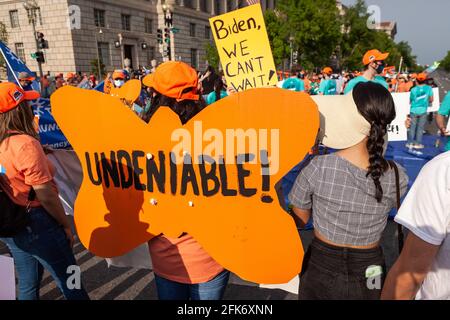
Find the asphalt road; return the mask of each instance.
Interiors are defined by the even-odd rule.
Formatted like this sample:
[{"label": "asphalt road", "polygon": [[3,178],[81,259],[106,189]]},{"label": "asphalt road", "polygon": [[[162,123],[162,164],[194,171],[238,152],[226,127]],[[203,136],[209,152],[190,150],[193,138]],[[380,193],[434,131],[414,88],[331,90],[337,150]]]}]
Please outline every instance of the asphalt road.
[{"label": "asphalt road", "polygon": [[[153,274],[151,270],[127,268],[108,267],[104,259],[94,256],[79,243],[74,246],[74,252],[78,263],[81,267],[83,283],[92,300],[153,300],[157,299],[156,289]],[[293,300],[297,299],[297,295],[278,289],[269,289],[261,288],[256,284],[244,281],[233,274],[225,293],[224,300]],[[392,265],[397,256],[396,224],[389,222],[382,241],[388,268]],[[41,286],[41,300],[59,300],[64,299],[52,278],[46,271]],[[312,235],[311,231],[302,232],[302,239],[305,249],[309,245]],[[8,254],[7,248],[0,242],[0,254]]]}]

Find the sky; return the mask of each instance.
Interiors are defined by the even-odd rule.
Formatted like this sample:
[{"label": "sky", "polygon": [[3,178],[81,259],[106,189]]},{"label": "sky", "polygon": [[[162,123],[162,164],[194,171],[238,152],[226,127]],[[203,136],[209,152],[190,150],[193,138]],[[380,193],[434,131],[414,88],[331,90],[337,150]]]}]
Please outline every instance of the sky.
[{"label": "sky", "polygon": [[[450,49],[450,0],[365,0],[367,6],[372,5],[379,5],[382,21],[397,21],[397,34],[395,38],[395,42],[404,41],[408,41],[413,50],[413,54],[417,56],[418,63],[422,65],[430,65],[435,61],[442,60]],[[345,5],[353,5],[357,0],[340,0]]]}]

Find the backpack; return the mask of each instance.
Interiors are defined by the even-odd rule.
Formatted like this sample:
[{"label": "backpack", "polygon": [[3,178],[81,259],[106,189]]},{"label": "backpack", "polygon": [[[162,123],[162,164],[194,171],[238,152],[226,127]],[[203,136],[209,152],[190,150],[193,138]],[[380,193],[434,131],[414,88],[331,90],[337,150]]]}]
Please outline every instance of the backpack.
[{"label": "backpack", "polygon": [[[14,237],[22,231],[29,225],[30,221],[30,216],[29,214],[31,209],[29,205],[25,207],[18,205],[11,200],[4,190],[0,187],[0,237],[9,238]],[[36,194],[33,188],[31,188],[28,198],[29,203],[35,199]],[[18,134],[17,133],[8,134],[7,138]]]}]

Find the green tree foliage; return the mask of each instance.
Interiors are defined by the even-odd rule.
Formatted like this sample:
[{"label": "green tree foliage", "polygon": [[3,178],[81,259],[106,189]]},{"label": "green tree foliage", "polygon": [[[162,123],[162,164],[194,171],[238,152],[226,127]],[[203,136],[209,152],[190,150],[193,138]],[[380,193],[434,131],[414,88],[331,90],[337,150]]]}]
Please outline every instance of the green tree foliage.
[{"label": "green tree foliage", "polygon": [[212,44],[209,42],[208,41],[205,45],[206,55],[206,59],[208,62],[208,64],[212,66],[215,70],[219,70],[220,60],[219,53],[218,55],[217,47]]},{"label": "green tree foliage", "polygon": [[288,58],[290,54],[290,43],[289,38],[293,37],[293,50],[298,51],[299,63],[306,67],[311,67],[327,63],[339,42],[340,36],[340,23],[335,19],[338,15],[338,11],[335,0],[278,0],[276,12],[268,11],[265,16],[271,42],[273,47],[276,63],[279,64],[284,59]]},{"label": "green tree foliage", "polygon": [[440,67],[450,72],[450,51],[448,51],[446,56],[441,62]]},{"label": "green tree foliage", "polygon": [[[99,61],[96,59],[94,59],[90,61],[91,69],[91,73],[95,75],[97,77],[99,74],[99,70],[98,72],[99,66]],[[106,67],[100,59],[100,71],[102,78],[106,76]]]},{"label": "green tree foliage", "polygon": [[298,50],[299,56],[299,62],[304,68],[322,67],[331,63],[330,58],[334,53],[338,57],[339,67],[349,70],[358,70],[362,68],[362,57],[366,51],[376,48],[382,51],[391,52],[386,64],[398,67],[402,56],[403,58],[403,66],[413,70],[417,68],[416,59],[409,44],[404,41],[396,43],[385,33],[368,28],[367,23],[369,16],[364,0],[358,0],[353,6],[347,7],[341,16],[334,0],[280,0],[275,11],[267,11],[265,17],[266,23],[275,61],[278,66],[283,60],[288,59],[290,54],[289,41],[290,36],[294,37],[294,50]]}]

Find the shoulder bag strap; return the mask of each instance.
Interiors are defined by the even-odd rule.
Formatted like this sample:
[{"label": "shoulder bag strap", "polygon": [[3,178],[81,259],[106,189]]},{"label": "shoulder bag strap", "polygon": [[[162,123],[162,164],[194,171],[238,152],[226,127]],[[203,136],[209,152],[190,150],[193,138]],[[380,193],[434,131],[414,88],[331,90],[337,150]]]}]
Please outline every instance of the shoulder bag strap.
[{"label": "shoulder bag strap", "polygon": [[[398,168],[394,161],[388,160],[390,167],[394,170],[395,174],[396,190],[396,205],[397,213],[400,208],[401,202],[400,198],[401,198],[400,194],[400,190],[399,173]],[[401,252],[403,248],[404,242],[404,238],[403,229],[401,224],[397,224],[398,230],[398,242],[399,252]]]}]

